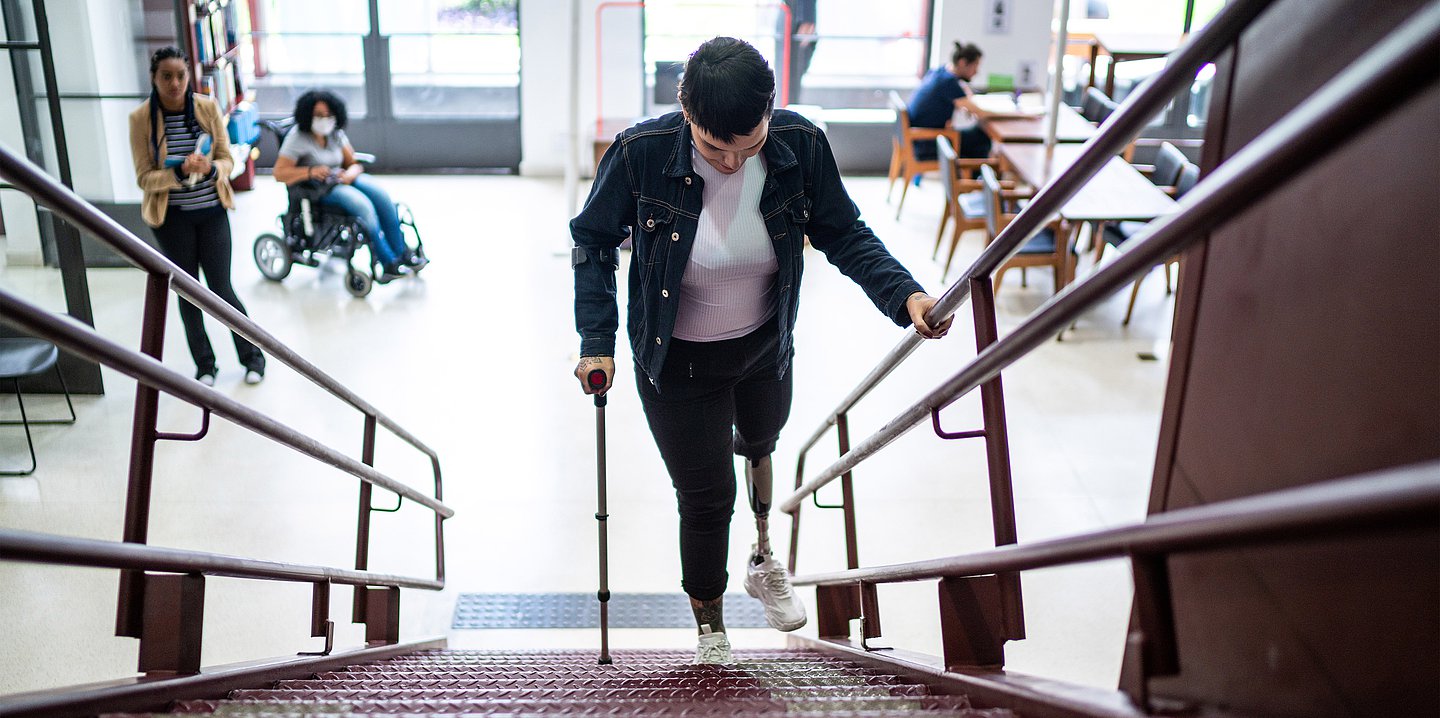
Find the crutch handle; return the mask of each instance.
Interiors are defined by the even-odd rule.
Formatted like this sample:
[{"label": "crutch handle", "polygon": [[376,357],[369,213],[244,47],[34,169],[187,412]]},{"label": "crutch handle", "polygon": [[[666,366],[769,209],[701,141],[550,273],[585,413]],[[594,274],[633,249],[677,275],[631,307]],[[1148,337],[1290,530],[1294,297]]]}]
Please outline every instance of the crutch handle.
[{"label": "crutch handle", "polygon": [[[605,386],[607,379],[605,371],[601,369],[594,369],[589,372],[587,376],[587,382],[591,389],[597,392]],[[596,408],[606,406],[606,397],[602,394],[597,393],[593,395]]]}]

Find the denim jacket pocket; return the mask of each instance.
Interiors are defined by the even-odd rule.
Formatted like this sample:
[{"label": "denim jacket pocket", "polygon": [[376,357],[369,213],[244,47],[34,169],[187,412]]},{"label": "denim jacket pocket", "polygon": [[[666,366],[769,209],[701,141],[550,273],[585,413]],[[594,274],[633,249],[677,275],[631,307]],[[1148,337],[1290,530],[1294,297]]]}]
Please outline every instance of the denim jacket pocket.
[{"label": "denim jacket pocket", "polygon": [[810,214],[811,202],[809,197],[802,195],[791,202],[788,208],[789,217],[791,222],[801,228],[810,221]]},{"label": "denim jacket pocket", "polygon": [[667,205],[642,198],[637,201],[637,213],[635,231],[637,236],[635,244],[636,257],[642,264],[641,278],[643,283],[647,283],[655,266],[662,262],[662,257],[668,256],[668,245],[675,234],[675,210]]}]

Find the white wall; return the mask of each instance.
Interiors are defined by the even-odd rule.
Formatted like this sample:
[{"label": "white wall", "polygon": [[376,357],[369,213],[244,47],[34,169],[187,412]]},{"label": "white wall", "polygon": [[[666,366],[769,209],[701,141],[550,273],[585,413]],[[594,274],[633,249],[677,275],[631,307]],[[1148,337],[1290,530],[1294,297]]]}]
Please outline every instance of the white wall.
[{"label": "white wall", "polygon": [[[55,55],[57,85],[61,93],[107,94],[136,92],[140,71],[137,66],[130,4],[108,0],[47,0],[46,8]],[[83,198],[98,202],[140,202],[141,194],[135,184],[129,153],[127,114],[138,101],[71,99],[62,101],[62,114],[74,188]],[[38,265],[43,261],[32,203],[19,192],[0,193],[8,233],[4,249],[7,264]],[[0,112],[0,139],[13,151],[23,151],[23,135],[15,102],[6,102]],[[37,110],[45,156],[51,173],[57,172],[46,104],[40,101]],[[8,52],[0,55],[0,97],[16,98]],[[32,53],[37,92],[43,92],[38,53]]]},{"label": "white wall", "polygon": [[1012,13],[1008,34],[989,34],[985,26],[987,0],[940,0],[936,4],[936,30],[932,38],[933,56],[937,65],[948,60],[954,41],[975,42],[984,53],[979,81],[988,73],[1014,75],[1019,82],[1019,63],[1026,60],[1035,67],[1035,83],[1044,85],[1051,42],[1050,30],[1056,4],[1051,0],[1010,0]]},{"label": "white wall", "polygon": [[[138,92],[148,88],[136,87],[139,78],[130,4],[103,0],[47,0],[47,8],[56,58],[57,85],[62,93],[106,94]],[[128,114],[139,102],[135,100],[70,99],[61,103],[71,168],[77,193],[88,200],[102,202],[140,202],[141,194],[135,183],[128,138]]]},{"label": "white wall", "polygon": [[[578,101],[581,171],[590,170],[592,144],[596,129],[596,93],[597,75],[605,96],[600,112],[612,118],[636,118],[643,112],[643,90],[637,74],[642,72],[640,12],[638,8],[607,8],[601,14],[603,56],[596,60],[596,9],[602,0],[524,0],[520,3],[522,128],[522,174],[536,176],[557,176],[563,173],[569,144],[570,80],[573,54],[578,52],[580,89]],[[571,48],[570,22],[574,5],[579,5],[579,47]]]},{"label": "white wall", "polygon": [[[27,265],[38,265],[42,262],[38,225],[34,204],[22,192],[4,189],[0,194],[0,212],[4,213],[5,233],[0,242],[4,264]],[[12,99],[0,103],[0,143],[10,152],[25,156],[23,134],[18,106]],[[0,98],[16,98],[16,91],[10,52],[0,52]],[[0,22],[0,37],[9,40],[4,25]],[[15,37],[16,41],[33,40],[28,37]]]}]

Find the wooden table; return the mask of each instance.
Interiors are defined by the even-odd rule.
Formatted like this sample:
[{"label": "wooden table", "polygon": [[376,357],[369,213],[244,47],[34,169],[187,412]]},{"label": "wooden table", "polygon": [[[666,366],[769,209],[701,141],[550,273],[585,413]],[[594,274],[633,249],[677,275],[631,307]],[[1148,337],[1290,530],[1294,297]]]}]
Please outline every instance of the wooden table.
[{"label": "wooden table", "polygon": [[1184,40],[1184,35],[1175,33],[1145,33],[1102,31],[1094,34],[1095,41],[1091,46],[1091,62],[1089,84],[1095,87],[1096,75],[1096,62],[1100,53],[1103,52],[1112,58],[1108,67],[1104,91],[1108,97],[1114,98],[1115,67],[1120,62],[1164,57],[1178,47]]},{"label": "wooden table", "polygon": [[[1176,202],[1120,157],[1114,157],[1061,208],[1062,231],[1068,248],[1073,248],[1081,225],[1092,224],[1097,232],[1106,221],[1148,221],[1173,212]],[[999,155],[1022,181],[1037,188],[1042,187],[1074,163],[1083,151],[1083,145],[1058,143],[1048,152],[1042,144],[1013,143],[1000,145]]]},{"label": "wooden table", "polygon": [[[981,121],[982,126],[993,141],[1003,144],[1016,143],[1040,143],[1044,141],[1049,118],[1042,116],[1021,118],[1010,117],[1004,118],[994,118]],[[1096,127],[1067,105],[1060,104],[1056,133],[1057,141],[1063,143],[1082,143],[1087,141],[1097,133]]]},{"label": "wooden table", "polygon": [[593,157],[594,165],[597,170],[603,156],[613,143],[617,135],[642,120],[644,118],[603,118],[593,142]]}]

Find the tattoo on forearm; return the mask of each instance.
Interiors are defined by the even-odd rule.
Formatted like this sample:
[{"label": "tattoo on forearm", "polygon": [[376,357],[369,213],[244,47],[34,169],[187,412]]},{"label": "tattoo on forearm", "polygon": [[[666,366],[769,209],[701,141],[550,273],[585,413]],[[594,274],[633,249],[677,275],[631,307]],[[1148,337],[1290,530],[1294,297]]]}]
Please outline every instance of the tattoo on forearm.
[{"label": "tattoo on forearm", "polygon": [[713,632],[721,633],[725,632],[723,621],[723,596],[707,601],[699,601],[691,600],[692,609],[698,626],[708,625]]}]

